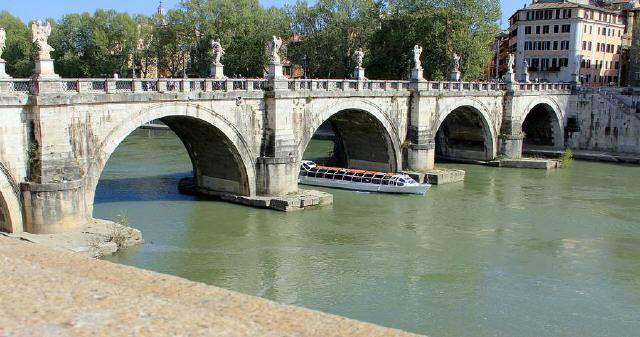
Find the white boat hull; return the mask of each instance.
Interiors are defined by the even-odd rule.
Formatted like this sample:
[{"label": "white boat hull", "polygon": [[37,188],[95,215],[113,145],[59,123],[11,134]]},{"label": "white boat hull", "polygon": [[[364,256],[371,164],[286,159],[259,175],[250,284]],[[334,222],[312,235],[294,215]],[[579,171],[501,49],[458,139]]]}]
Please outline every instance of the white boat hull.
[{"label": "white boat hull", "polygon": [[362,191],[384,193],[407,194],[412,194],[425,195],[430,187],[431,185],[426,184],[398,186],[356,182],[340,180],[334,180],[330,179],[302,176],[298,179],[300,184],[333,188]]}]

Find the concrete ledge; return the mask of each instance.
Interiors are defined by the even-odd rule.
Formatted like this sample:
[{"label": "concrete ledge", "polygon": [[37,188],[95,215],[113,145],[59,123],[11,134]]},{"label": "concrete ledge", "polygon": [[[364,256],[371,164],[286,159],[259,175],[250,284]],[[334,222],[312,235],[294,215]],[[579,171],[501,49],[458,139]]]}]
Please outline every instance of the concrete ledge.
[{"label": "concrete ledge", "polygon": [[450,169],[435,169],[426,173],[425,177],[427,182],[434,185],[439,185],[464,181],[466,173],[464,170]]},{"label": "concrete ledge", "polygon": [[560,168],[560,163],[558,160],[544,159],[535,159],[524,158],[520,159],[507,159],[492,161],[486,165],[497,167],[513,168],[528,169],[541,169],[548,170],[558,168]]},{"label": "concrete ledge", "polygon": [[81,188],[84,184],[83,180],[75,180],[71,181],[67,181],[58,183],[45,183],[43,184],[31,182],[22,182],[21,187],[23,191],[38,192],[51,192],[62,191],[75,190]]},{"label": "concrete ledge", "polygon": [[[624,153],[606,152],[582,150],[572,150],[574,159],[617,163],[636,164],[640,164],[640,154]],[[558,150],[541,150],[524,150],[524,154],[537,155],[551,157],[560,157],[564,151]]]},{"label": "concrete ledge", "polygon": [[464,170],[452,169],[435,169],[429,171],[425,173],[420,172],[402,171],[401,173],[408,175],[418,182],[422,184],[423,183],[428,183],[434,185],[439,185],[458,182],[464,181],[466,173]]},{"label": "concrete ledge", "polygon": [[333,204],[333,195],[324,192],[313,190],[299,190],[296,194],[280,196],[242,196],[219,192],[195,186],[192,178],[184,178],[180,180],[179,189],[181,193],[193,195],[210,197],[225,201],[252,207],[270,209],[287,212],[301,210],[311,207],[330,205]]},{"label": "concrete ledge", "polygon": [[0,294],[2,309],[0,320],[1,334],[9,336],[261,336],[350,336],[373,337],[391,336],[406,337],[415,335],[337,316],[278,303],[180,278],[98,260],[81,257],[49,249],[39,245],[0,236],[0,274],[7,290]]}]

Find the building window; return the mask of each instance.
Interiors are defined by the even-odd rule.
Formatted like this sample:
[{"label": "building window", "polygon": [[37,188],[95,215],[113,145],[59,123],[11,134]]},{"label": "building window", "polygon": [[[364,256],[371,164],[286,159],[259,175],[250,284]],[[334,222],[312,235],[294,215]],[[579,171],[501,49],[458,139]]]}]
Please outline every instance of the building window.
[{"label": "building window", "polygon": [[553,41],[553,50],[558,50],[558,41]]},{"label": "building window", "polygon": [[559,61],[559,66],[562,67],[568,67],[568,58],[560,58]]},{"label": "building window", "polygon": [[536,26],[536,34],[540,34],[541,32],[540,26]]},{"label": "building window", "polygon": [[551,28],[547,25],[543,26],[543,34],[549,34],[550,32],[549,28]]},{"label": "building window", "polygon": [[529,26],[526,26],[525,29],[525,35],[530,35],[532,30],[531,28],[533,27]]},{"label": "building window", "polygon": [[635,74],[634,79],[636,80],[640,80],[640,72],[635,72]]},{"label": "building window", "polygon": [[587,50],[587,41],[583,41],[582,46],[582,50]]},{"label": "building window", "polygon": [[571,25],[569,24],[564,24],[566,25],[562,25],[562,33],[569,33],[571,29]]}]

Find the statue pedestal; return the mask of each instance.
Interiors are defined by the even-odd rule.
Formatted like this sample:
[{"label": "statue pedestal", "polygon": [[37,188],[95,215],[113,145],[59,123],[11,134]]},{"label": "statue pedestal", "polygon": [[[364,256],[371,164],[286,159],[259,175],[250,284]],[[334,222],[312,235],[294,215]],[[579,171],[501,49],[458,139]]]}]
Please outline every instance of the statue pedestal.
[{"label": "statue pedestal", "polygon": [[54,63],[53,59],[35,59],[35,69],[34,78],[39,79],[58,79],[61,77],[55,73],[54,68]]},{"label": "statue pedestal", "polygon": [[362,67],[357,67],[354,69],[353,78],[353,79],[358,80],[365,80],[365,69]]},{"label": "statue pedestal", "polygon": [[456,82],[461,80],[461,72],[459,71],[452,71],[451,74],[450,80],[452,81],[456,81]]},{"label": "statue pedestal", "polygon": [[270,63],[269,66],[268,79],[280,79],[284,78],[282,64],[280,64]]},{"label": "statue pedestal", "polygon": [[413,68],[411,71],[411,79],[414,80],[422,80],[424,79],[423,72],[423,68]]},{"label": "statue pedestal", "polygon": [[504,82],[508,84],[511,83],[515,83],[516,81],[515,77],[515,73],[511,72],[509,72],[505,74],[503,78]]},{"label": "statue pedestal", "polygon": [[12,78],[6,72],[6,61],[2,59],[0,59],[0,79],[5,79]]},{"label": "statue pedestal", "polygon": [[210,77],[216,79],[224,79],[227,77],[225,76],[224,75],[224,66],[221,64],[212,64],[210,70]]}]

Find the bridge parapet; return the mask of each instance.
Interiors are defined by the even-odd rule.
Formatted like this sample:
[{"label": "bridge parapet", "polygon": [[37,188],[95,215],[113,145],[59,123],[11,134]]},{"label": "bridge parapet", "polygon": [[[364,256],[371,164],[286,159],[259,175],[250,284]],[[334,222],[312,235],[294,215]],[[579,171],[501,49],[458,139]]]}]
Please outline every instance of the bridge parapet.
[{"label": "bridge parapet", "polygon": [[575,85],[570,83],[519,83],[517,88],[521,91],[538,91],[543,92],[541,91],[549,92],[547,91],[567,92],[571,92]]},{"label": "bridge parapet", "polygon": [[[22,79],[0,79],[0,93],[36,94],[43,93],[111,93],[144,92],[201,92],[224,91],[255,91],[272,90],[272,83],[266,79],[213,79],[209,78],[193,79],[168,78],[164,79],[124,79],[111,78],[107,79],[66,79],[44,80]],[[419,83],[419,90],[438,92],[487,92],[504,91],[509,88],[505,83],[487,82],[422,81],[418,82],[395,80],[362,80],[336,79],[311,79],[295,80],[286,80],[287,90],[294,91],[407,91],[412,88],[412,83]],[[569,92],[573,89],[574,85],[567,83],[519,83],[516,87],[517,91],[530,92]]]}]

